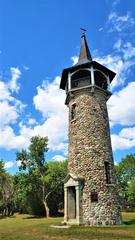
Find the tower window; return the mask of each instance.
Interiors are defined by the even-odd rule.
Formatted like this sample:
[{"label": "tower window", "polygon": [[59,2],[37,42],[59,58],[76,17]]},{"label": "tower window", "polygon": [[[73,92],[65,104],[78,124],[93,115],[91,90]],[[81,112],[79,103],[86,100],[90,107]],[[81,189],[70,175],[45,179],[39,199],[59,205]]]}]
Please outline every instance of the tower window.
[{"label": "tower window", "polygon": [[71,120],[77,119],[76,118],[76,103],[74,103],[73,105],[72,103],[71,112]]},{"label": "tower window", "polygon": [[99,71],[94,71],[94,76],[95,84],[101,88],[105,90],[107,90],[108,85],[107,84],[107,78],[103,75],[105,74],[103,74]]},{"label": "tower window", "polygon": [[98,193],[94,191],[92,192],[91,193],[91,202],[98,202]]},{"label": "tower window", "polygon": [[78,71],[72,75],[71,80],[71,88],[83,87],[91,84],[91,78],[90,71],[86,70],[80,70]]},{"label": "tower window", "polygon": [[110,168],[110,166],[109,162],[105,162],[105,171],[106,179],[106,183],[109,184],[111,183]]}]

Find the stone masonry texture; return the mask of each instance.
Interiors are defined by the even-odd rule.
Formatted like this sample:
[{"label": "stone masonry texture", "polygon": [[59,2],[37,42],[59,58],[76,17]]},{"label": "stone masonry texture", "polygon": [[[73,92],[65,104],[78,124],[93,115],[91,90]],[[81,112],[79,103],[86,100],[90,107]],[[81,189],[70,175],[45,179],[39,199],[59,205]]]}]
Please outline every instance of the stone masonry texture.
[{"label": "stone masonry texture", "polygon": [[[108,225],[121,224],[121,217],[118,199],[118,195],[117,191],[116,180],[114,169],[114,164],[113,160],[108,117],[106,102],[107,100],[107,93],[103,90],[95,87],[92,92],[92,88],[79,89],[76,91],[72,91],[72,95],[68,98],[69,116],[69,150],[68,148],[69,156],[69,173],[84,178],[83,185],[81,188],[80,201],[80,215],[81,223],[91,225]],[[109,162],[110,168],[110,175],[111,183],[109,184],[106,183],[105,167],[105,161]],[[72,106],[75,102],[76,106],[76,115],[75,119],[71,120],[71,114]],[[91,192],[96,192],[98,196],[98,202],[91,202]]]}]

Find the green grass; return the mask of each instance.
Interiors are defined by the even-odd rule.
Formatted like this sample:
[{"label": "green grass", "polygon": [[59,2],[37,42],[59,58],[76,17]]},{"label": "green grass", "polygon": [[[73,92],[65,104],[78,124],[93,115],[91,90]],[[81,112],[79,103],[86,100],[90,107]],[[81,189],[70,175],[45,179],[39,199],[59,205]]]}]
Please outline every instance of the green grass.
[{"label": "green grass", "polygon": [[99,239],[104,240],[123,240],[130,239],[135,240],[135,213],[123,213],[124,224],[120,226],[104,227],[72,226],[67,229],[61,229],[53,228],[49,225],[58,225],[62,223],[63,218],[51,218],[47,219],[43,218],[33,218],[28,215],[16,215],[12,217],[8,218],[4,218],[0,219],[0,240],[80,240],[78,239],[89,240],[87,239],[95,240]]}]

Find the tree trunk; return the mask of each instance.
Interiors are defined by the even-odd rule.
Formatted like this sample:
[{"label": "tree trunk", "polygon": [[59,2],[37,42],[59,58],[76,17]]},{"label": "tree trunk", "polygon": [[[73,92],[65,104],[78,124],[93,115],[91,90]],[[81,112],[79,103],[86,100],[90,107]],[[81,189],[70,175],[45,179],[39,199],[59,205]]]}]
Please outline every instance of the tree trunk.
[{"label": "tree trunk", "polygon": [[50,216],[50,210],[47,203],[47,200],[46,199],[43,201],[46,212],[46,218],[49,218]]}]

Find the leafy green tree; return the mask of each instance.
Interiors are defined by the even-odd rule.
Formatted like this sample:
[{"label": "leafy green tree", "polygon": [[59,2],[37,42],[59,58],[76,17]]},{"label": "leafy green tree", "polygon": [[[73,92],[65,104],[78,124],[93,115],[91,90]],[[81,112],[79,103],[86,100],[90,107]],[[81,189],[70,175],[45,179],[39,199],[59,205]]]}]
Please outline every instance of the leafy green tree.
[{"label": "leafy green tree", "polygon": [[30,145],[28,151],[24,150],[21,150],[23,151],[17,153],[16,158],[17,161],[21,161],[21,163],[20,170],[24,170],[28,169],[29,173],[33,174],[33,171],[37,171],[40,177],[40,188],[42,188],[42,200],[45,210],[46,214],[46,218],[50,216],[50,201],[49,201],[51,194],[55,192],[62,183],[63,178],[64,180],[65,175],[65,171],[66,167],[65,167],[63,172],[62,166],[63,167],[62,163],[55,164],[53,163],[49,163],[47,164],[45,160],[45,154],[48,150],[48,138],[46,137],[35,136],[31,138],[31,140]]},{"label": "leafy green tree", "polygon": [[45,195],[46,197],[46,201],[48,205],[49,210],[50,208],[51,215],[56,213],[58,210],[59,209],[63,209],[63,201],[64,197],[63,186],[63,181],[67,174],[67,162],[66,160],[62,162],[48,162],[48,166],[44,180],[45,181],[46,189]]},{"label": "leafy green tree", "polygon": [[3,193],[3,178],[5,173],[4,164],[3,160],[1,158],[0,163],[0,211],[3,215],[4,204]]},{"label": "leafy green tree", "polygon": [[[14,176],[14,189],[15,193],[14,194],[14,198],[15,208],[16,212],[23,213],[27,213],[37,215],[45,215],[44,211],[44,207],[42,201],[42,195],[41,182],[39,173],[35,170],[24,173],[19,173]],[[38,188],[38,192],[37,190]]]},{"label": "leafy green tree", "polygon": [[129,203],[134,204],[135,207],[135,178],[133,179],[132,180],[129,184],[128,189],[128,199]]},{"label": "leafy green tree", "polygon": [[3,216],[4,215],[11,215],[13,212],[13,196],[14,192],[13,185],[13,177],[5,171],[4,166],[4,161],[2,160],[0,160],[0,210]]},{"label": "leafy green tree", "polygon": [[121,161],[117,167],[116,165],[116,172],[119,186],[120,192],[120,193],[122,197],[126,202],[126,204],[129,203],[130,200],[130,203],[132,198],[132,201],[135,201],[134,194],[135,196],[135,154],[131,154],[129,155],[128,155],[124,158]]}]

